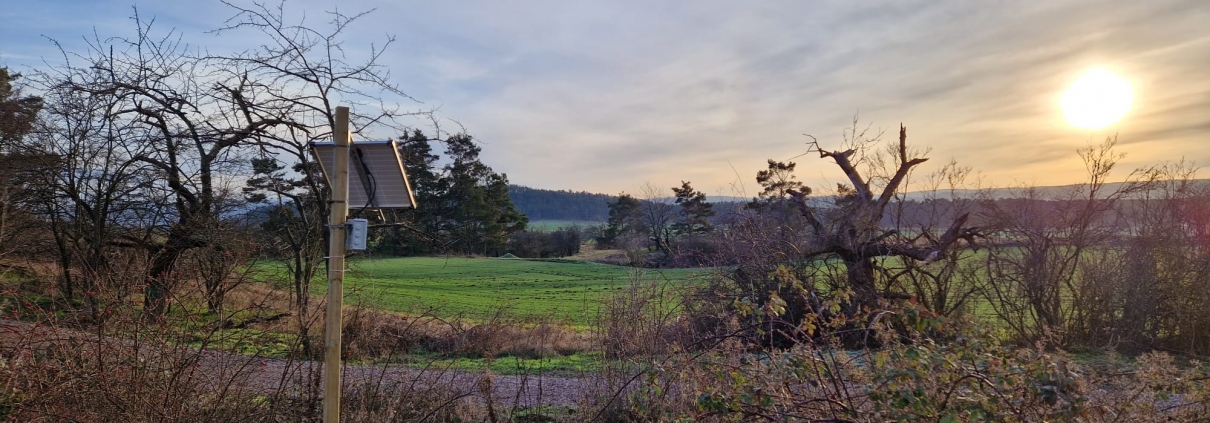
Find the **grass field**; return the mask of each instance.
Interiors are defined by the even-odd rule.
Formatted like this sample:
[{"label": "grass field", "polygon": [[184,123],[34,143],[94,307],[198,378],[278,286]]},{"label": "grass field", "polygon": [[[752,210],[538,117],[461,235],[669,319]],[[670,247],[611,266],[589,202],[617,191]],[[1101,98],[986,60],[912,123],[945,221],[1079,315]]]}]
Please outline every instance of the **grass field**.
[{"label": "grass field", "polygon": [[[707,273],[700,269],[677,269],[647,270],[572,260],[543,261],[518,259],[425,257],[421,258],[404,258],[360,259],[349,262],[345,285],[347,302],[362,300],[376,307],[405,314],[418,313],[432,307],[439,307],[438,314],[444,316],[464,315],[472,319],[482,319],[506,307],[510,315],[551,317],[582,327],[591,322],[598,312],[601,299],[608,293],[628,286],[633,278],[681,283]],[[317,295],[326,289],[325,281],[317,280],[314,288]]]},{"label": "grass field", "polygon": [[602,225],[604,222],[590,221],[562,220],[536,220],[528,223],[527,226],[527,230],[540,231],[553,231],[565,227],[573,226],[573,225],[581,227],[582,229],[591,226]]}]

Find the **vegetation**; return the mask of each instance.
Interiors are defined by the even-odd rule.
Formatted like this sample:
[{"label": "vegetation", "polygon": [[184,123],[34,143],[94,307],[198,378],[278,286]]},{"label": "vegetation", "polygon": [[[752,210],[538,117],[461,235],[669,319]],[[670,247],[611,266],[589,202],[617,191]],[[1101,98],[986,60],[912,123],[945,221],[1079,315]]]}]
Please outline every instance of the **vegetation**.
[{"label": "vegetation", "polygon": [[12,84],[20,78],[20,74],[11,74],[7,68],[0,68],[0,261],[16,251],[21,247],[31,243],[32,228],[39,222],[29,212],[32,192],[19,182],[37,170],[36,161],[17,148],[17,143],[31,131],[38,113],[42,108],[43,100],[39,97],[22,95],[20,88]]},{"label": "vegetation", "polygon": [[509,197],[519,210],[532,220],[603,221],[608,215],[607,202],[614,198],[611,196],[586,192],[560,191],[549,190],[516,185],[511,185],[509,189]]},{"label": "vegetation", "polygon": [[[372,258],[352,261],[346,277],[346,288],[354,295],[380,308],[406,314],[436,308],[444,318],[462,315],[472,320],[484,320],[502,311],[516,317],[539,316],[567,322],[577,327],[587,327],[600,312],[601,301],[612,292],[626,288],[635,274],[633,269],[619,266],[576,261],[542,261],[514,259],[441,257],[418,257],[414,258]],[[648,274],[674,286],[681,286],[708,275],[708,271],[696,269],[668,269]],[[316,280],[313,290],[322,291],[324,280]]]},{"label": "vegetation", "polygon": [[[479,159],[480,148],[469,134],[454,134],[443,140],[430,138],[418,129],[413,129],[400,138],[400,154],[418,205],[415,210],[368,211],[359,205],[351,208],[353,217],[370,218],[376,226],[386,226],[370,239],[370,251],[381,254],[408,255],[443,253],[498,255],[507,252],[510,235],[524,230],[528,219],[515,208],[508,197],[507,175],[496,173]],[[257,175],[267,175],[253,180],[245,191],[250,193],[249,199],[263,203],[267,198],[259,192],[268,180],[280,180],[281,176],[271,176],[259,170]],[[305,183],[322,184],[322,179],[314,172],[309,172],[306,181],[277,182],[272,186],[295,186]],[[444,155],[437,155],[432,146],[436,141],[445,145]],[[289,204],[307,204],[306,198],[288,197]],[[278,172],[284,167],[275,163],[269,172]]]},{"label": "vegetation", "polygon": [[[599,248],[614,248],[627,250],[632,257],[630,262],[637,265],[662,266],[673,264],[683,264],[684,258],[699,258],[709,254],[711,247],[706,247],[704,251],[693,243],[712,231],[711,217],[715,216],[713,204],[706,202],[705,194],[694,189],[689,182],[683,180],[681,186],[672,188],[673,197],[666,196],[657,188],[649,184],[644,187],[642,200],[622,192],[615,201],[608,203],[609,217],[606,224],[594,238]],[[660,257],[639,260],[635,251],[644,248],[658,252]]]},{"label": "vegetation", "polygon": [[[0,415],[10,421],[315,421],[321,397],[317,356],[325,350],[314,328],[321,315],[329,187],[308,149],[311,142],[331,138],[336,101],[364,105],[352,123],[358,134],[395,133],[421,208],[403,211],[351,210],[375,225],[368,257],[350,261],[341,353],[348,362],[344,412],[348,421],[1055,421],[1210,421],[1210,376],[1199,359],[1210,352],[1210,193],[1193,166],[1179,161],[1136,170],[1115,184],[1116,138],[1079,150],[1088,180],[1060,190],[979,191],[969,180],[972,170],[951,162],[922,177],[915,174],[929,151],[909,147],[904,126],[890,143],[854,124],[836,150],[812,138],[807,152],[842,171],[847,181],[827,195],[818,195],[795,178],[797,163],[771,160],[755,177],[762,190],[745,206],[718,209],[689,183],[610,197],[515,187],[483,162],[474,136],[405,124],[430,112],[407,110],[383,98],[407,98],[378,63],[382,49],[345,46],[341,35],[358,17],[337,13],[323,30],[283,21],[282,9],[230,5],[233,16],[218,34],[256,33],[269,41],[245,52],[201,54],[135,15],[133,36],[94,39],[84,52],[64,52],[64,62],[24,78],[0,68],[0,330]],[[605,227],[527,231],[526,209],[543,218],[604,219]],[[548,258],[578,254],[589,238],[624,266]],[[1066,351],[1094,354],[1096,360],[1081,360]],[[542,382],[561,387],[552,399]],[[905,187],[924,187],[909,199]]]},{"label": "vegetation", "polygon": [[510,238],[509,250],[513,254],[520,257],[535,258],[562,257],[571,256],[579,253],[583,239],[581,230],[579,226],[573,225],[565,227],[561,227],[550,232],[540,231],[527,231],[516,233]]},{"label": "vegetation", "polygon": [[584,230],[588,230],[595,226],[600,224],[602,222],[592,221],[562,220],[535,220],[526,225],[528,230],[551,231],[574,226],[578,227]]}]

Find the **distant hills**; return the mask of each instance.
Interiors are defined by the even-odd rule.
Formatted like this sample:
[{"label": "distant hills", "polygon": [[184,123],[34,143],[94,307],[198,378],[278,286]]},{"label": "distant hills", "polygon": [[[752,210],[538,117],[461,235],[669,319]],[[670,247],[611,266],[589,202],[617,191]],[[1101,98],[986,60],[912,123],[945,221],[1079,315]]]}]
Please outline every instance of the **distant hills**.
[{"label": "distant hills", "polygon": [[[515,207],[528,216],[531,221],[544,220],[564,220],[605,222],[608,218],[608,209],[607,202],[616,200],[616,195],[599,194],[582,191],[550,190],[529,187],[518,185],[510,185],[509,195]],[[751,199],[742,197],[728,196],[708,196],[707,201],[714,203],[745,203]]]},{"label": "distant hills", "polygon": [[540,220],[553,220],[604,221],[608,219],[608,210],[607,201],[613,201],[616,196],[578,191],[549,190],[533,188],[512,184],[509,188],[509,195],[515,207],[528,216],[531,221]]},{"label": "distant hills", "polygon": [[[949,199],[958,198],[972,198],[984,191],[990,199],[1021,198],[1025,192],[1026,188],[990,188],[983,190],[963,189],[951,191],[947,190],[938,190],[935,197],[929,192],[908,192],[906,198],[916,200],[931,198]],[[1057,199],[1075,194],[1082,189],[1083,185],[1074,185],[1048,186],[1032,187],[1038,198]],[[1116,191],[1123,186],[1123,182],[1105,183],[1100,193],[1102,197]],[[1210,179],[1199,179],[1190,181],[1190,186],[1195,189],[1210,190]]]},{"label": "distant hills", "polygon": [[[568,220],[605,222],[608,218],[608,201],[613,201],[617,196],[580,191],[550,190],[514,185],[510,185],[510,197],[517,208],[528,216],[530,220]],[[940,190],[935,193],[929,192],[908,192],[906,198],[912,200],[921,200],[929,198],[947,199],[964,198],[972,198],[984,192],[993,199],[1020,197],[1023,193],[1023,188],[993,188],[984,190],[961,189],[952,191]],[[1038,197],[1055,199],[1070,195],[1081,189],[1079,185],[1033,187]],[[708,196],[707,200],[712,203],[734,206],[750,201],[750,198],[734,196]],[[1119,189],[1123,183],[1106,183],[1102,193],[1107,194]],[[1192,181],[1194,187],[1210,190],[1210,179]]]}]

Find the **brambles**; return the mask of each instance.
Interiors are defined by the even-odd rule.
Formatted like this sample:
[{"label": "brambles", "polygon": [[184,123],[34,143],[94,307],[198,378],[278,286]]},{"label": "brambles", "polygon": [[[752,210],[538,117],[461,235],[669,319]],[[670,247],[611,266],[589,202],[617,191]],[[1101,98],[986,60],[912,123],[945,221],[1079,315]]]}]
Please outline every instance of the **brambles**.
[{"label": "brambles", "polygon": [[[735,354],[704,354],[693,360],[664,359],[661,365],[650,364],[625,396],[625,406],[611,415],[628,416],[620,421],[936,421],[940,422],[997,421],[1107,422],[1112,421],[1199,421],[1210,416],[1210,376],[1199,362],[1180,363],[1164,353],[1146,354],[1133,362],[1116,360],[1096,366],[1085,364],[1061,351],[1048,351],[1042,344],[1030,349],[998,344],[986,333],[973,332],[941,344],[913,329],[906,338],[889,336],[896,331],[884,330],[880,349],[842,350],[836,342],[806,342],[784,349],[764,349]],[[945,318],[927,316],[915,322],[925,327],[949,325]],[[910,309],[894,310],[897,315],[908,316]]]}]

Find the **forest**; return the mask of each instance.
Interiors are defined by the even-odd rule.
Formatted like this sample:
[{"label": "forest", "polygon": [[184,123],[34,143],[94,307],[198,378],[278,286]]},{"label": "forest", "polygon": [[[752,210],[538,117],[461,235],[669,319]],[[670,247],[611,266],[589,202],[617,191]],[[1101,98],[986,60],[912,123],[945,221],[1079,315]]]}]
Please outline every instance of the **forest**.
[{"label": "forest", "polygon": [[549,190],[513,185],[509,187],[509,196],[514,205],[531,220],[563,220],[597,222],[603,222],[608,216],[607,202],[613,199],[612,196],[581,191],[577,192]]}]

